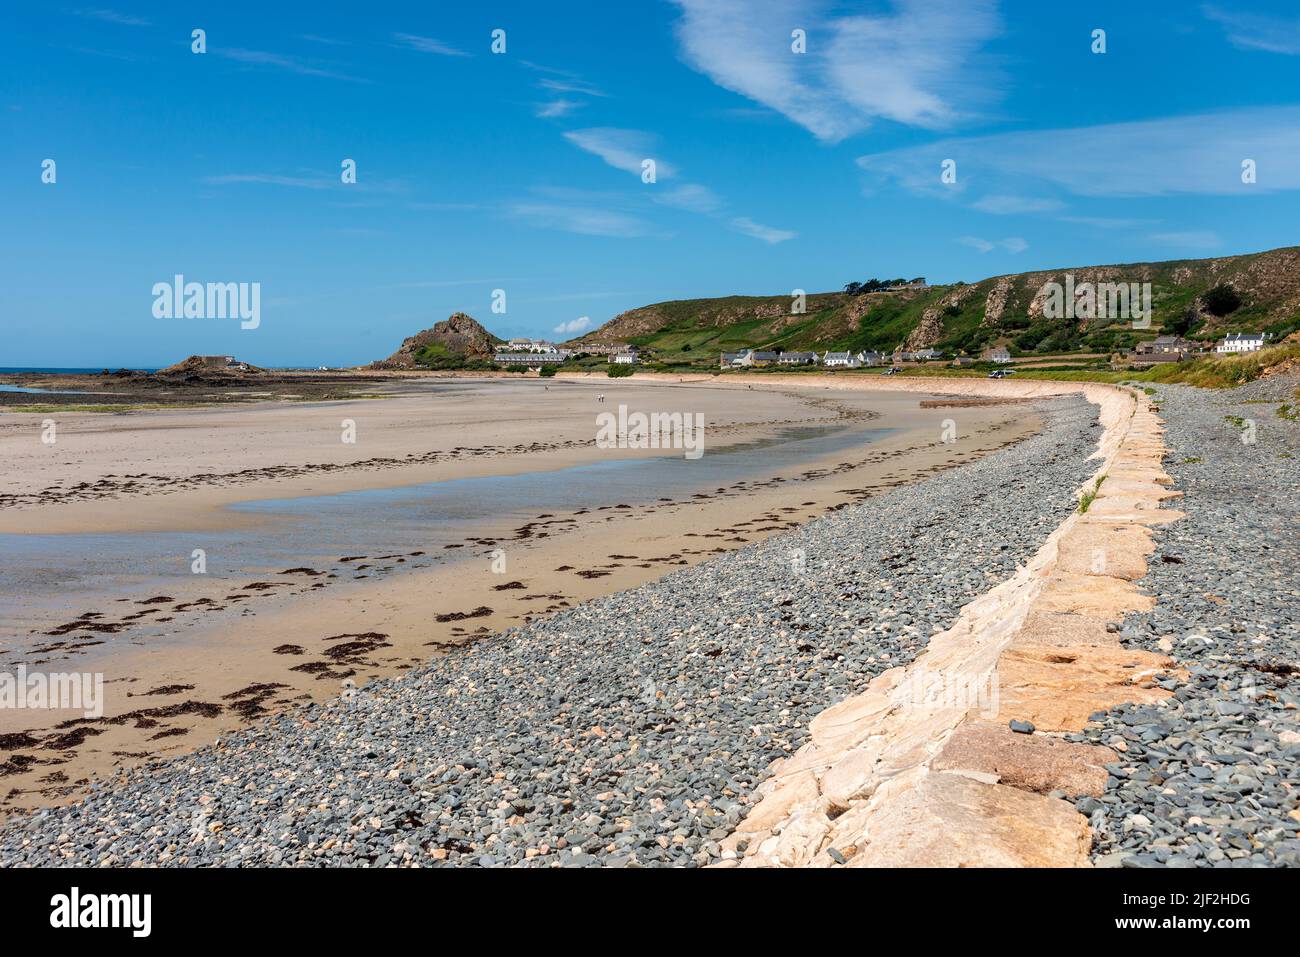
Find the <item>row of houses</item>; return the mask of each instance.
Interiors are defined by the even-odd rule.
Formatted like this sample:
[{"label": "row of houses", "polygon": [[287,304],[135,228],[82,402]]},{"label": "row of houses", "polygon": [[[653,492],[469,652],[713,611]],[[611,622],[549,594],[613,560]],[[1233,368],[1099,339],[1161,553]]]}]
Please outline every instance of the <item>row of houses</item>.
[{"label": "row of houses", "polygon": [[[577,354],[575,350],[559,347],[547,341],[524,338],[510,340],[494,354],[493,361],[499,364],[531,367],[565,362]],[[638,364],[641,360],[640,352],[635,346],[619,345],[615,351],[598,351],[584,346],[580,351],[592,354],[608,354],[612,363],[631,365]]]},{"label": "row of houses", "polygon": [[500,351],[493,355],[493,362],[504,365],[520,365],[529,367],[563,363],[573,355],[569,349],[556,349],[552,351],[538,352],[514,352]]},{"label": "row of houses", "polygon": [[[946,359],[946,354],[932,348],[911,351],[896,350],[891,354],[872,350],[857,352],[782,352],[747,349],[736,352],[721,352],[720,365],[722,369],[773,366],[821,366],[827,368],[855,368],[881,366],[903,363],[920,363]],[[1140,365],[1178,361],[1206,353],[1207,349],[1200,343],[1173,335],[1162,335],[1153,340],[1140,343],[1125,358],[1134,365]],[[1271,333],[1229,333],[1212,349],[1221,354],[1256,352],[1271,343]],[[969,366],[981,361],[1002,365],[1012,363],[1012,356],[1004,345],[983,350],[979,358],[960,356],[952,360],[954,366]]]},{"label": "row of houses", "polygon": [[507,341],[499,351],[504,354],[554,354],[561,351],[568,352],[570,350],[562,350],[555,344],[549,341],[527,337],[516,337]]},{"label": "row of houses", "polygon": [[[1207,354],[1209,348],[1203,343],[1173,335],[1162,335],[1153,340],[1140,343],[1124,357],[1133,365],[1140,366],[1169,362],[1177,362]],[[1272,337],[1269,333],[1230,333],[1212,347],[1215,354],[1236,354],[1256,352],[1270,344]]]},{"label": "row of houses", "polygon": [[[828,368],[855,368],[885,366],[901,363],[919,363],[946,359],[946,354],[932,348],[910,351],[897,350],[891,354],[871,350],[855,352],[840,352],[828,351],[820,355],[815,352],[778,352],[747,349],[739,352],[722,352],[720,360],[721,369],[772,366],[803,366],[818,365]],[[984,360],[1000,363],[1011,362],[1011,356],[1003,346],[986,352]],[[974,359],[964,357],[957,362],[967,364],[974,363]]]},{"label": "row of houses", "polygon": [[[1182,355],[1197,355],[1208,351],[1206,344],[1174,335],[1162,335],[1155,339],[1138,344],[1133,351],[1134,356]],[[1243,332],[1245,333],[1230,333],[1213,346],[1214,352],[1220,354],[1257,352],[1272,341],[1271,333]]]},{"label": "row of houses", "polygon": [[581,343],[577,351],[591,355],[617,356],[619,355],[634,354],[638,351],[635,346],[631,346],[625,343]]},{"label": "row of houses", "polygon": [[550,341],[528,337],[516,337],[509,340],[494,353],[493,361],[501,365],[533,367],[563,363],[573,355],[571,350],[561,348]]},{"label": "row of houses", "polygon": [[1232,333],[1225,336],[1215,347],[1215,352],[1220,354],[1239,353],[1248,353],[1258,351],[1271,343],[1272,337],[1271,333],[1259,333],[1247,332],[1245,333]]},{"label": "row of houses", "polygon": [[770,366],[800,366],[823,365],[827,367],[854,367],[885,364],[885,356],[875,352],[827,352],[823,355],[813,352],[781,352],[747,349],[739,352],[722,352],[720,360],[721,368],[746,368]]}]

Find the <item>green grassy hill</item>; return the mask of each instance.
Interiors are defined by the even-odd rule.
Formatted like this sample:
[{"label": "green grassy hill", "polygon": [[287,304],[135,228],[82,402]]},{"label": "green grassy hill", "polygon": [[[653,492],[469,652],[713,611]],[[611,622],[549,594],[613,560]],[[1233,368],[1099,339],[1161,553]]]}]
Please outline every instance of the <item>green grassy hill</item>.
[{"label": "green grassy hill", "polygon": [[[1229,331],[1270,331],[1279,339],[1300,327],[1300,247],[1290,247],[1253,254],[1212,259],[1084,267],[992,277],[979,282],[853,295],[844,292],[809,294],[804,314],[793,313],[791,296],[736,296],[657,303],[624,312],[577,342],[630,342],[652,351],[656,361],[668,365],[716,365],[719,352],[749,348],[790,351],[936,348],[949,353],[975,355],[989,346],[1004,345],[1016,356],[1052,355],[1071,352],[1107,353],[1132,347],[1142,340],[1171,332],[1209,340]],[[1068,272],[1077,286],[1086,282],[1151,282],[1152,318],[1150,329],[1135,329],[1128,319],[1049,319],[1044,316],[1045,283],[1065,283]]]}]

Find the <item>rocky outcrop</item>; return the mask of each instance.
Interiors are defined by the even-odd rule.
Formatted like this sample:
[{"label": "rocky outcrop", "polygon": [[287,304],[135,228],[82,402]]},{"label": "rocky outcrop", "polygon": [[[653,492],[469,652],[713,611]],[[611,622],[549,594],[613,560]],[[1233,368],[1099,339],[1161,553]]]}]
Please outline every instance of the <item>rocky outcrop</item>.
[{"label": "rocky outcrop", "polygon": [[265,374],[266,370],[240,361],[232,357],[191,355],[186,359],[158,371],[151,378],[170,380],[177,380],[188,383],[219,383],[223,381],[244,379]]},{"label": "rocky outcrop", "polygon": [[369,368],[379,370],[399,370],[420,368],[416,357],[430,345],[441,345],[447,354],[467,358],[486,358],[492,355],[499,340],[469,315],[457,311],[445,320],[404,340],[400,348],[388,358],[372,363]]},{"label": "rocky outcrop", "polygon": [[957,287],[946,295],[935,305],[925,309],[919,322],[904,342],[904,351],[911,351],[928,348],[934,345],[944,336],[944,311],[950,307],[961,307],[974,291],[974,286],[963,285]]},{"label": "rocky outcrop", "polygon": [[1013,277],[1000,277],[995,281],[986,298],[985,314],[982,325],[990,326],[999,324],[1005,311],[1013,283]]},{"label": "rocky outcrop", "polygon": [[909,351],[931,347],[942,338],[944,329],[941,312],[937,309],[931,308],[924,311],[921,319],[908,336],[904,343],[904,350]]}]

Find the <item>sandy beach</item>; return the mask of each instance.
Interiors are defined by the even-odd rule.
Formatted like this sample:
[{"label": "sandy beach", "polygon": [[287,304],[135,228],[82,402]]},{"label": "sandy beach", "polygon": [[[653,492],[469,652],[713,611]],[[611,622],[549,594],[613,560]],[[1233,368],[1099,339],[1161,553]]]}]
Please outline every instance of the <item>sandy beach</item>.
[{"label": "sandy beach", "polygon": [[[52,446],[39,442],[45,415],[6,415],[0,429],[0,452],[9,464],[0,482],[0,535],[29,560],[18,577],[45,592],[45,602],[11,593],[3,667],[103,674],[105,711],[99,718],[49,710],[47,721],[33,721],[31,710],[1,712],[7,810],[69,800],[114,768],[189,750],[266,714],[412,668],[445,649],[626,589],[1030,436],[1042,423],[1014,400],[972,404],[852,378],[765,377],[759,381],[638,377],[618,382],[602,378],[401,380],[390,397],[326,403],[273,402],[227,408],[56,415],[58,441]],[[597,449],[594,416],[622,404],[633,410],[702,413],[707,424],[705,455],[713,485],[692,477],[680,450]],[[391,523],[423,495],[455,488],[472,514],[440,523],[437,501],[399,528]],[[533,508],[570,486],[585,494],[631,478],[627,499]],[[300,528],[341,501],[351,503],[329,537]],[[261,538],[309,551],[275,568]],[[207,574],[190,574],[191,551],[215,541]],[[122,542],[141,569],[113,556]],[[355,444],[340,440],[348,420],[355,424]],[[87,575],[82,567],[96,562],[109,570]]]}]

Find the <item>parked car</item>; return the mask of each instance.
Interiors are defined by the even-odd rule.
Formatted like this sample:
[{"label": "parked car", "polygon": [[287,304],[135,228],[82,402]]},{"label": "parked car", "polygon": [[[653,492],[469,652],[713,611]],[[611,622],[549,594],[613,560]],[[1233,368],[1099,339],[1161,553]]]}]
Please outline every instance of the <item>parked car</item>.
[{"label": "parked car", "polygon": [[987,377],[991,379],[1000,379],[1005,377],[1009,374],[1009,370],[997,369],[989,372]]},{"label": "parked car", "polygon": [[901,372],[901,369],[897,367],[891,367],[891,368],[881,373],[883,375],[890,376],[895,375]]}]

